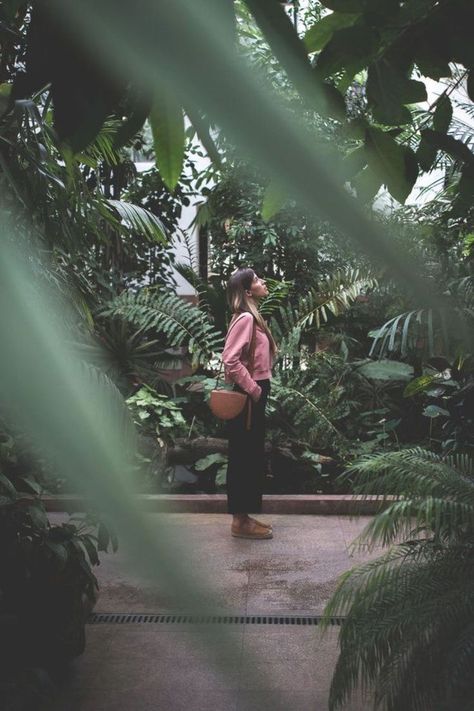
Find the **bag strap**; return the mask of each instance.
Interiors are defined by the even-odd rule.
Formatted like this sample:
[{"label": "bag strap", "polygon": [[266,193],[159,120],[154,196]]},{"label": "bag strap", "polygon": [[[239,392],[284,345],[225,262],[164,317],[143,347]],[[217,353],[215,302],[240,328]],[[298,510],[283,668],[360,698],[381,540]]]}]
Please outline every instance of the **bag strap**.
[{"label": "bag strap", "polygon": [[254,366],[254,362],[256,346],[256,325],[255,318],[253,318],[253,324],[252,337],[249,349],[249,355],[248,364],[247,368],[251,376],[253,377]]},{"label": "bag strap", "polygon": [[[249,349],[249,359],[247,368],[251,376],[253,376],[254,363],[254,359],[256,346],[256,324],[255,319],[252,315],[253,321],[253,327],[252,336]],[[221,357],[221,361],[219,369],[216,380],[216,389],[218,389],[218,383],[221,373],[223,366],[223,361]],[[242,315],[235,319],[228,329],[226,339],[230,332]]]},{"label": "bag strap", "polygon": [[[251,376],[253,376],[254,364],[254,360],[256,344],[256,323],[254,318],[252,338],[249,351],[249,356],[248,369]],[[247,400],[246,429],[249,430],[251,429],[252,411],[252,399],[248,395]]]}]

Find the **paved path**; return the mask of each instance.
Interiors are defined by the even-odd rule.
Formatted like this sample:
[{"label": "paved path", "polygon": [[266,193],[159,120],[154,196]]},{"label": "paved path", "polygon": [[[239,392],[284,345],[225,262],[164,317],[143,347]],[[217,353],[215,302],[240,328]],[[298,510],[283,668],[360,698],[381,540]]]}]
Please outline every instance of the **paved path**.
[{"label": "paved path", "polygon": [[[73,663],[69,679],[65,682],[54,711],[267,711],[326,711],[331,674],[337,657],[337,628],[329,630],[323,638],[319,627],[280,625],[106,624],[87,626],[87,652]],[[218,514],[148,514],[149,524],[157,526],[157,536],[165,518],[168,532],[176,546],[176,554],[189,571],[195,570],[211,582],[215,598],[211,613],[248,615],[261,614],[320,614],[335,587],[339,575],[353,565],[378,553],[358,552],[351,557],[347,548],[369,519],[334,516],[273,515],[274,539],[266,541],[249,541],[231,538],[229,529],[230,517]],[[186,601],[177,604],[161,586],[144,583],[128,569],[120,552],[114,555],[105,555],[97,571],[101,590],[96,612],[143,612],[186,611]],[[347,711],[366,711],[368,702],[358,699],[347,705]]]}]

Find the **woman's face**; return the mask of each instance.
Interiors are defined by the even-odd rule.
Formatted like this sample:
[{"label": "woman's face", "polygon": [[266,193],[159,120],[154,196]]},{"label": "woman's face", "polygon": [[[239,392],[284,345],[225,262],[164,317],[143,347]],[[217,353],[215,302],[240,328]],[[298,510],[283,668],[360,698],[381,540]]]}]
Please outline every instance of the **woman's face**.
[{"label": "woman's face", "polygon": [[249,291],[251,296],[257,299],[260,299],[268,295],[269,292],[264,279],[260,278],[255,274]]}]

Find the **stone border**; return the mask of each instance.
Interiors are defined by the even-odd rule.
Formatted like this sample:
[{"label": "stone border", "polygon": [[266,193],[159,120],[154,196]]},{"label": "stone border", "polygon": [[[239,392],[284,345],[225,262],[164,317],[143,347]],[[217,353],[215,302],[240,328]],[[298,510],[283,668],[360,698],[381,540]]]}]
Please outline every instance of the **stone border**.
[{"label": "stone border", "polygon": [[[396,497],[386,497],[385,501],[380,496],[330,495],[264,495],[262,513],[267,514],[358,515],[356,514],[372,515],[387,507]],[[137,495],[136,500],[143,511],[155,513],[227,513],[227,499],[225,494],[208,495],[204,494],[176,494],[172,495]],[[88,509],[87,500],[80,496],[74,495],[46,495],[41,497],[47,512],[66,512],[71,513],[78,512]]]}]

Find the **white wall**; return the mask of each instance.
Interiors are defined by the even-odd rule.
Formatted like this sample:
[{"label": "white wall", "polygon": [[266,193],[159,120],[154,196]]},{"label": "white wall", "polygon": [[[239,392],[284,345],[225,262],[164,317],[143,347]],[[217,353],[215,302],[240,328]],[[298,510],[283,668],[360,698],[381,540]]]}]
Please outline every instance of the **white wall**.
[{"label": "white wall", "polygon": [[[198,232],[197,227],[191,227],[196,215],[197,209],[196,205],[204,200],[204,198],[196,198],[193,203],[188,206],[182,206],[182,211],[180,219],[178,221],[178,231],[173,237],[172,244],[172,248],[178,262],[189,264],[197,271],[199,255]],[[184,296],[195,296],[196,292],[190,283],[179,273],[173,269],[177,286],[176,290],[177,294]],[[153,167],[155,163],[148,161],[135,162],[138,172],[145,172]],[[197,165],[198,169],[205,169],[209,163],[209,159],[205,158],[197,157],[195,161]],[[186,233],[188,240],[192,256],[192,260],[190,261],[188,249],[185,242],[182,238],[182,233]]]}]

